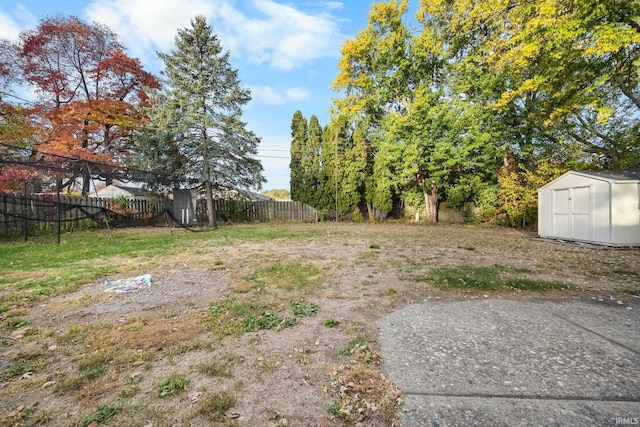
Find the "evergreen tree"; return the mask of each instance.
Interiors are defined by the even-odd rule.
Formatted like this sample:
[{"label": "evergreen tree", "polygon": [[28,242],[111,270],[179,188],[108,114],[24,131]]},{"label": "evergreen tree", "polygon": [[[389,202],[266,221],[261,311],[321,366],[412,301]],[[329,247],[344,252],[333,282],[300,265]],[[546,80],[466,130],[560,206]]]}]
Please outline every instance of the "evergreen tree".
[{"label": "evergreen tree", "polygon": [[260,140],[241,119],[242,107],[250,101],[250,91],[240,87],[237,70],[233,69],[229,62],[229,51],[224,52],[222,46],[203,16],[197,16],[191,23],[191,27],[179,30],[175,39],[176,49],[168,54],[158,53],[165,66],[162,73],[166,78],[166,91],[155,96],[155,105],[150,114],[154,128],[159,132],[168,132],[175,138],[189,178],[194,178],[204,186],[207,203],[208,223],[215,228],[217,223],[213,203],[213,190],[214,186],[237,188],[259,187],[265,180],[262,174],[262,164],[255,158]]},{"label": "evergreen tree", "polygon": [[306,203],[317,208],[319,206],[321,198],[322,172],[321,157],[322,139],[323,129],[318,120],[317,116],[311,115],[309,123],[307,146],[306,150],[308,157],[306,164],[307,174],[308,197]]},{"label": "evergreen tree", "polygon": [[291,135],[292,139],[291,143],[290,154],[291,158],[290,163],[290,189],[291,199],[297,201],[306,202],[305,197],[305,172],[303,168],[303,154],[308,138],[307,121],[299,109],[294,113],[291,125]]},{"label": "evergreen tree", "polygon": [[321,171],[320,176],[321,180],[318,192],[319,202],[317,208],[321,213],[336,212],[336,207],[335,203],[337,190],[336,181],[336,167],[339,150],[337,150],[339,144],[338,140],[339,136],[333,123],[329,123],[324,129],[322,134],[321,155],[320,159],[321,165]]},{"label": "evergreen tree", "polygon": [[367,173],[368,163],[368,145],[365,138],[365,134],[360,128],[356,128],[353,132],[349,140],[349,144],[345,151],[344,155],[345,163],[342,169],[342,178],[340,186],[342,194],[341,200],[342,204],[341,210],[346,211],[353,212],[359,209],[358,205],[364,198],[365,181]]},{"label": "evergreen tree", "polygon": [[361,198],[358,187],[356,174],[350,175],[356,168],[350,163],[353,161],[351,152],[352,144],[349,132],[349,123],[344,115],[332,118],[331,124],[326,126],[323,134],[321,150],[321,184],[319,188],[319,195],[321,210],[334,213],[338,218],[343,214],[350,213],[359,202]]}]

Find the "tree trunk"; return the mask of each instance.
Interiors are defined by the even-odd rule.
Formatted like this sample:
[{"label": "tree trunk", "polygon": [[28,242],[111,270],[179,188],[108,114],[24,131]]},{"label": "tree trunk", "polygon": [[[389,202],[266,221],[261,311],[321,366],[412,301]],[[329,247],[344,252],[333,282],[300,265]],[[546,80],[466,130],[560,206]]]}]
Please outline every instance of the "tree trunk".
[{"label": "tree trunk", "polygon": [[83,184],[82,191],[82,196],[86,197],[86,196],[90,194],[91,190],[91,179],[92,179],[90,174],[86,169],[83,173],[83,178],[82,180]]},{"label": "tree trunk", "polygon": [[423,192],[424,197],[425,201],[425,211],[426,221],[429,223],[437,223],[437,212],[438,194],[438,190],[436,184],[432,181],[430,186],[428,190],[426,188]]},{"label": "tree trunk", "polygon": [[207,213],[209,224],[212,228],[217,228],[217,222],[212,191],[212,186],[210,180],[206,180],[205,183],[205,188],[207,207]]},{"label": "tree trunk", "polygon": [[213,228],[217,228],[217,223],[213,200],[210,163],[208,148],[208,143],[206,131],[206,127],[203,122],[201,126],[201,136],[203,160],[203,179],[205,186],[205,195],[207,203],[207,213],[209,225]]}]

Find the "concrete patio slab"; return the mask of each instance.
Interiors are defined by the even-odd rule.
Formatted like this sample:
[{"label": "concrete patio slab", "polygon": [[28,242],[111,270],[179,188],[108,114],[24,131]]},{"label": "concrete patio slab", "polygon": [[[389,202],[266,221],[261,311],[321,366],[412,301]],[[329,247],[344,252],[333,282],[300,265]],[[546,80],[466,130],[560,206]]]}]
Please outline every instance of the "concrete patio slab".
[{"label": "concrete patio slab", "polygon": [[640,424],[640,303],[633,299],[624,304],[598,304],[581,301],[521,301],[502,299],[472,299],[447,301],[430,301],[405,307],[382,318],[379,323],[382,348],[386,368],[395,384],[402,389],[405,399],[402,421],[405,426],[423,426],[576,425],[589,426]]}]

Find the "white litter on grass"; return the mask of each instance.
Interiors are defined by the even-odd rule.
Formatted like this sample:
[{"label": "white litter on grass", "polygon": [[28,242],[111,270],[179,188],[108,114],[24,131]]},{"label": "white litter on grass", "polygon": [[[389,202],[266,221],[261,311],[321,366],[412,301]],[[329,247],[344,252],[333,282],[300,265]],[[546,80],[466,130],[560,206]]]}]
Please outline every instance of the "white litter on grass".
[{"label": "white litter on grass", "polygon": [[151,283],[152,279],[150,274],[143,274],[145,275],[125,279],[109,280],[105,280],[104,285],[107,287],[104,292],[131,292],[139,290],[139,289],[151,287]]}]

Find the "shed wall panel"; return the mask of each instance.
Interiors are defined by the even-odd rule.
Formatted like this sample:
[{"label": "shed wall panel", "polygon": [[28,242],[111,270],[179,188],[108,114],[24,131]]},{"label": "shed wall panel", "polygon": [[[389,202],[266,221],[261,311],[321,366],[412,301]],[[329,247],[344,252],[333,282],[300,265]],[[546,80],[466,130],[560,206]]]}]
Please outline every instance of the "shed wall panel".
[{"label": "shed wall panel", "polygon": [[555,189],[553,192],[553,228],[554,236],[562,238],[571,238],[570,206],[570,189]]},{"label": "shed wall panel", "polygon": [[612,186],[613,192],[613,197],[616,202],[611,209],[612,229],[612,243],[622,245],[640,244],[640,184],[631,182],[629,183],[616,183]]}]

